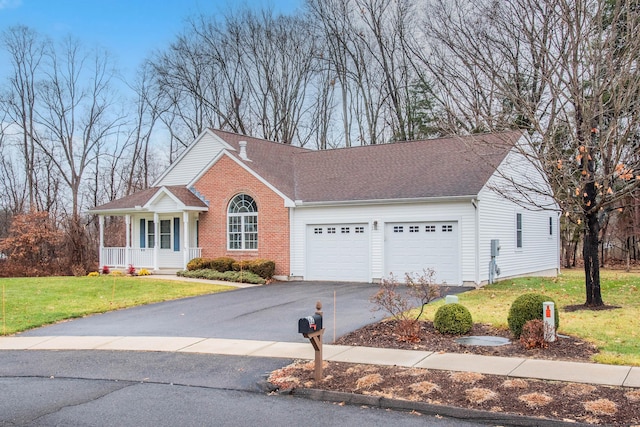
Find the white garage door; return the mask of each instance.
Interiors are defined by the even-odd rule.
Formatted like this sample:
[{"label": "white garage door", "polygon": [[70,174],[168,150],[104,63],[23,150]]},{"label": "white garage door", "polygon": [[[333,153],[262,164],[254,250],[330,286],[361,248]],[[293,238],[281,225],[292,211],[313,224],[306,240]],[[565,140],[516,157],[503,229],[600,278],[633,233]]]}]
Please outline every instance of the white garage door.
[{"label": "white garage door", "polygon": [[307,265],[306,280],[328,280],[365,282],[369,281],[369,229],[367,224],[333,224],[329,225],[307,225]]},{"label": "white garage door", "polygon": [[397,278],[403,279],[406,273],[421,273],[426,268],[432,268],[436,274],[436,279],[439,283],[460,284],[459,269],[458,231],[458,222],[452,222],[386,223],[385,228],[385,274],[393,273]]}]

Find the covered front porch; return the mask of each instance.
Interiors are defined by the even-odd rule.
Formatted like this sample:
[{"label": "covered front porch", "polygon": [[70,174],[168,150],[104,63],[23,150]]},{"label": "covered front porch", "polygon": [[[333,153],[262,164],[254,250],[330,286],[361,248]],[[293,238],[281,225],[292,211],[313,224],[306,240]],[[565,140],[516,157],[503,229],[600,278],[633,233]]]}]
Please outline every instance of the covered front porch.
[{"label": "covered front porch", "polygon": [[[92,212],[98,214],[99,222],[99,267],[124,268],[131,266],[137,269],[145,268],[157,273],[166,270],[186,269],[187,263],[194,258],[201,256],[201,249],[198,245],[198,220],[200,213],[208,210],[206,204],[185,187],[161,187],[146,190],[92,209]],[[124,227],[124,246],[105,246],[105,217],[123,217]]]}]

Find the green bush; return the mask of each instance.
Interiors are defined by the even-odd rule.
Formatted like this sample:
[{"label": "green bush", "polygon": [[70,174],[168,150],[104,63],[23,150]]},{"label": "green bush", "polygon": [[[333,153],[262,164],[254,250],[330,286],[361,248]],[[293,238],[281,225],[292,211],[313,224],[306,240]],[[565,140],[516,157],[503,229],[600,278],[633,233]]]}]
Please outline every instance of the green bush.
[{"label": "green bush", "polygon": [[543,302],[554,302],[555,324],[556,330],[559,325],[559,315],[558,308],[553,299],[541,294],[530,293],[519,296],[511,305],[508,316],[508,326],[515,338],[519,339],[523,331],[523,327],[527,321],[537,319],[543,320]]},{"label": "green bush", "polygon": [[179,277],[196,278],[212,280],[219,280],[240,283],[262,284],[266,283],[266,280],[253,273],[248,271],[239,272],[231,271],[221,272],[211,269],[201,269],[199,270],[186,270],[178,271],[177,274]]},{"label": "green bush", "polygon": [[434,326],[441,334],[461,335],[470,331],[473,325],[473,322],[471,314],[467,308],[460,304],[454,303],[441,306],[436,312],[434,319]]},{"label": "green bush", "polygon": [[237,272],[242,271],[248,271],[253,273],[265,279],[271,279],[275,271],[275,262],[273,261],[262,259],[255,259],[253,260],[249,260],[237,261],[233,263],[233,270]]},{"label": "green bush", "polygon": [[208,264],[205,268],[209,268],[215,270],[219,272],[225,272],[233,270],[232,266],[235,261],[233,258],[227,257],[219,257],[214,259],[209,260]]}]

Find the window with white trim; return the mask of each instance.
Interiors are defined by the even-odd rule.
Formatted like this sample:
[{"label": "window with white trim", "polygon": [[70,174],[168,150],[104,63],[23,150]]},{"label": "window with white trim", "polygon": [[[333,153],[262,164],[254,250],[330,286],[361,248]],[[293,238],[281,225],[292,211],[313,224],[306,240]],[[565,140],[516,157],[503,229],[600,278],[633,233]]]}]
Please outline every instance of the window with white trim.
[{"label": "window with white trim", "polygon": [[171,249],[171,220],[160,220],[160,249]]},{"label": "window with white trim", "polygon": [[402,233],[404,230],[403,226],[394,226],[393,228],[393,232],[396,233]]},{"label": "window with white trim", "polygon": [[436,232],[436,226],[434,225],[426,225],[425,228],[425,232]]},{"label": "window with white trim", "polygon": [[415,233],[419,232],[419,226],[410,226],[409,228],[409,232],[411,233]]},{"label": "window with white trim", "polygon": [[342,234],[346,234],[350,233],[350,227],[341,227],[341,232]]},{"label": "window with white trim", "polygon": [[355,233],[359,234],[364,233],[364,227],[362,226],[356,226],[358,227],[354,227],[355,231]]},{"label": "window with white trim", "polygon": [[230,201],[228,209],[228,249],[233,250],[254,250],[258,249],[258,208],[253,198],[245,194],[239,194]]},{"label": "window with white trim", "polygon": [[451,225],[442,225],[442,232],[452,232],[453,230],[453,226]]},{"label": "window with white trim", "polygon": [[523,246],[523,230],[522,213],[516,213],[516,248],[520,250]]},{"label": "window with white trim", "polygon": [[147,248],[154,248],[155,246],[155,227],[154,222],[153,220],[149,220],[148,222],[147,220]]},{"label": "window with white trim", "polygon": [[328,227],[327,229],[327,233],[330,234],[335,234],[336,232],[336,228],[334,227]]},{"label": "window with white trim", "polygon": [[550,237],[553,236],[553,218],[551,215],[549,218],[549,235]]},{"label": "window with white trim", "polygon": [[314,234],[322,234],[323,232],[323,228],[319,227],[315,227],[317,228],[314,228]]}]

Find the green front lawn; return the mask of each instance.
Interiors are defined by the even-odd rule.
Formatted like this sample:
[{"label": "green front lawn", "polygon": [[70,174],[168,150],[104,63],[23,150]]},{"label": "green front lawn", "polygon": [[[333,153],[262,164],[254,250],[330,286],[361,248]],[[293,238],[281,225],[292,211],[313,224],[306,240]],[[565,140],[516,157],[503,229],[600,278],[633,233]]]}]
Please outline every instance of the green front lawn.
[{"label": "green front lawn", "polygon": [[[584,274],[582,270],[565,270],[558,278],[522,278],[507,280],[459,295],[459,302],[469,309],[475,322],[491,324],[497,327],[507,329],[507,317],[510,306],[514,299],[524,293],[539,293],[552,297],[559,306],[560,324],[558,333],[580,337],[597,345],[601,352],[594,360],[601,363],[640,366],[640,272],[627,273],[620,271],[601,270],[601,282],[603,299],[606,305],[619,306],[617,309],[597,311],[585,310],[565,312],[564,306],[583,304],[585,300]],[[432,321],[437,308],[445,302],[439,301],[427,306],[423,317]]]},{"label": "green front lawn", "polygon": [[135,306],[199,295],[208,294],[236,289],[232,287],[214,284],[187,282],[162,279],[154,279],[124,276],[107,275],[98,277],[57,277],[0,279],[0,289],[2,301],[0,316],[0,335],[7,335],[63,320]]}]

